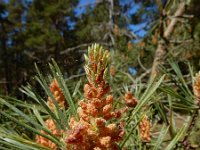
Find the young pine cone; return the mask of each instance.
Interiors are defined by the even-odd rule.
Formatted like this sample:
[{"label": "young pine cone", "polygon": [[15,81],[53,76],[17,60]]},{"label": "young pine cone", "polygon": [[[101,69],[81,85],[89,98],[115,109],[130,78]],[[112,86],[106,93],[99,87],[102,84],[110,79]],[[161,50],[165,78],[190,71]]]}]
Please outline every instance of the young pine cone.
[{"label": "young pine cone", "polygon": [[142,120],[139,124],[140,136],[143,142],[144,141],[150,141],[151,140],[150,133],[151,125],[149,121],[147,116],[145,115]]},{"label": "young pine cone", "polygon": [[[56,80],[55,78],[50,85],[50,90],[52,93],[55,99],[58,104],[59,108],[61,108],[61,109],[65,107],[66,108],[68,106],[64,96],[61,89],[60,88],[57,81]],[[55,106],[52,99],[49,97],[48,96],[48,100],[47,103],[51,110],[54,110],[55,108]]]}]

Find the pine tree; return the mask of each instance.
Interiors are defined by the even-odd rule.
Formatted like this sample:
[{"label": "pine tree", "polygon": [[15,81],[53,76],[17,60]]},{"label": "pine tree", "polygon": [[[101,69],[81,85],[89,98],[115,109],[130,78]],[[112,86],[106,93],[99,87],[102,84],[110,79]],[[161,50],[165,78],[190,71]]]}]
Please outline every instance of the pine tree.
[{"label": "pine tree", "polygon": [[[42,65],[46,65],[49,60],[53,58],[59,63],[64,64],[68,56],[76,56],[76,54],[59,55],[61,51],[73,45],[73,38],[72,31],[70,25],[74,20],[74,7],[78,4],[78,0],[63,0],[59,1],[55,0],[50,2],[47,0],[42,1],[38,0],[34,0],[29,6],[28,13],[27,11],[26,26],[25,35],[26,39],[24,43],[28,53],[34,58],[34,61],[36,61]],[[66,67],[70,68],[69,64],[66,64]],[[72,63],[76,63],[76,61],[71,61]]]},{"label": "pine tree", "polygon": [[22,58],[22,55],[23,47],[21,43],[23,43],[22,31],[23,29],[22,24],[22,16],[24,12],[24,8],[23,4],[24,4],[22,0],[10,0],[8,4],[4,3],[1,3],[1,17],[0,21],[1,27],[0,31],[1,37],[1,56],[3,61],[2,62],[2,68],[4,69],[4,73],[3,74],[5,78],[6,88],[6,92],[10,94],[12,92],[13,94],[13,91],[17,85],[19,85],[23,77],[21,71],[22,67],[20,63]]}]

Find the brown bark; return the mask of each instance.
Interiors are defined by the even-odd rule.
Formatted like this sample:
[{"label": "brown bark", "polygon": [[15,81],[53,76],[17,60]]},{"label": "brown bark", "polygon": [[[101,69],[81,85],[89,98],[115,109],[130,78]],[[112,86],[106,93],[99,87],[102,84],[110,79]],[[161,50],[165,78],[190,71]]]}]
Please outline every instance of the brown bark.
[{"label": "brown bark", "polygon": [[[159,68],[158,70],[159,65],[163,64],[164,63],[164,59],[167,51],[167,43],[163,40],[158,42],[158,46],[156,50],[153,63],[152,68],[151,74],[151,78],[155,78],[159,73]],[[172,34],[176,24],[177,24],[178,20],[178,17],[183,15],[183,14],[185,10],[185,5],[186,5],[185,1],[182,1],[178,6],[173,18],[168,26],[164,32],[163,37],[161,38],[168,40],[169,40],[169,39]]]}]

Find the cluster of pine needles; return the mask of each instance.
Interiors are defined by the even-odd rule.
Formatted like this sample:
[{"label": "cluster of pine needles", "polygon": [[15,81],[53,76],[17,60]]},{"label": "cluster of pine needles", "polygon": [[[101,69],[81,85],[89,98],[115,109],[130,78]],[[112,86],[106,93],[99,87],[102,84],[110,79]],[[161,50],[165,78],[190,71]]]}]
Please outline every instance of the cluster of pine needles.
[{"label": "cluster of pine needles", "polygon": [[[129,86],[123,83],[117,87],[111,85],[111,79],[115,77],[116,71],[114,65],[109,69],[109,64],[111,63],[110,52],[97,44],[93,44],[88,50],[85,56],[85,63],[84,67],[87,79],[87,83],[83,83],[81,78],[75,85],[70,85],[68,80],[64,79],[62,74],[56,62],[52,61],[49,65],[52,75],[47,77],[43,75],[36,65],[36,69],[38,74],[35,79],[40,85],[46,96],[42,96],[36,92],[35,88],[30,85],[21,87],[19,90],[27,96],[27,100],[23,101],[11,97],[1,96],[0,101],[0,113],[1,117],[0,122],[0,149],[5,150],[11,149],[18,150],[35,150],[39,149],[50,150],[117,150],[119,149],[130,150],[136,149],[138,150],[151,149],[157,150],[165,147],[166,150],[179,149],[190,149],[199,147],[190,141],[191,134],[196,122],[200,105],[200,73],[193,77],[192,67],[188,65],[190,75],[189,80],[183,76],[178,66],[173,60],[168,60],[173,74],[169,73],[169,70],[163,69],[164,75],[159,78],[151,79],[145,84],[129,75],[126,75],[134,81],[134,86]],[[169,80],[176,84],[169,84]]]}]

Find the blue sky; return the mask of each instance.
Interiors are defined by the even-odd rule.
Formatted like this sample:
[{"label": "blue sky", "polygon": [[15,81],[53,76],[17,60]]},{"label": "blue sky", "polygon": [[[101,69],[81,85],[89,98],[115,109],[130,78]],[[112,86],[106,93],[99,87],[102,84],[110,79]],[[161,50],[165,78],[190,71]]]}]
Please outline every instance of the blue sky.
[{"label": "blue sky", "polygon": [[[82,14],[85,10],[84,6],[89,4],[94,3],[97,1],[95,0],[80,0],[79,4],[78,5],[77,9],[75,9],[75,12],[77,16]],[[82,7],[81,8],[81,6],[82,6]]]}]

